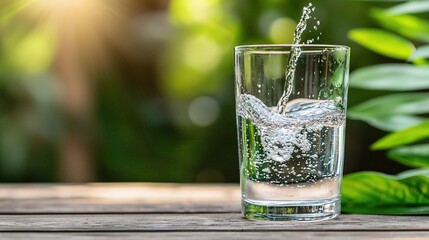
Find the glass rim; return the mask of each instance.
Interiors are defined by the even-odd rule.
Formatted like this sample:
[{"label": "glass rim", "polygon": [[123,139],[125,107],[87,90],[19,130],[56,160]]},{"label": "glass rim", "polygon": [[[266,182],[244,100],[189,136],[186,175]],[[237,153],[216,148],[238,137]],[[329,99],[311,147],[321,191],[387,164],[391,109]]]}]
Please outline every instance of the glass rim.
[{"label": "glass rim", "polygon": [[234,47],[235,52],[266,53],[280,53],[284,52],[289,53],[292,47],[300,47],[304,51],[325,51],[323,50],[339,51],[343,50],[348,52],[351,48],[349,46],[343,45],[321,44],[253,44],[255,45],[249,44],[251,45],[239,45]]}]

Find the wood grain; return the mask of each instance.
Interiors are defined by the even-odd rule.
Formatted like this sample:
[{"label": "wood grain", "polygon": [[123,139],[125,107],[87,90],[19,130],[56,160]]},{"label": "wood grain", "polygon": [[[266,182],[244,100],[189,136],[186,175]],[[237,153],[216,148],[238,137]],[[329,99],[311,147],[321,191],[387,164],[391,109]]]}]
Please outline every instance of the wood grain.
[{"label": "wood grain", "polygon": [[160,203],[151,203],[143,202],[139,203],[123,201],[124,202],[111,202],[98,199],[37,199],[35,200],[0,200],[0,214],[79,214],[88,213],[92,214],[103,213],[211,213],[239,213],[241,208],[239,201],[223,202],[194,202]]},{"label": "wood grain", "polygon": [[297,222],[250,221],[242,218],[241,214],[227,213],[215,214],[211,213],[209,214],[90,214],[56,215],[0,215],[0,231],[100,231],[107,232],[112,231],[116,232],[121,231],[155,231],[159,232],[168,231],[384,231],[429,231],[429,217],[409,216],[411,217],[387,216],[357,215],[342,215],[339,219],[328,221],[307,223]]},{"label": "wood grain", "polygon": [[134,240],[149,239],[170,239],[175,240],[179,239],[194,240],[202,240],[203,236],[207,239],[218,239],[222,240],[226,239],[237,240],[241,239],[252,240],[270,239],[275,240],[297,239],[306,240],[330,240],[334,239],[349,240],[364,239],[391,240],[402,240],[406,239],[421,240],[428,240],[429,232],[408,231],[406,232],[204,232],[203,234],[200,232],[165,232],[161,233],[149,232],[144,233],[140,232],[108,233],[21,233],[0,233],[0,240],[6,239],[23,240],[31,239],[35,240],[39,239],[48,240],[66,239],[73,240],[106,239]]},{"label": "wood grain", "polygon": [[22,199],[74,199],[78,198],[85,199],[100,199],[112,201],[132,201],[157,202],[155,203],[165,202],[208,201],[212,202],[217,201],[229,201],[234,200],[239,201],[240,197],[240,190],[238,184],[184,184],[162,183],[90,183],[88,184],[67,185],[65,184],[4,184],[0,185],[0,199],[11,199],[15,200]]},{"label": "wood grain", "polygon": [[202,213],[213,212],[217,213],[240,212],[240,193],[239,186],[235,184],[197,184],[175,184],[153,183],[91,183],[93,184],[69,185],[48,184],[20,185],[16,184],[0,185],[0,214],[49,213],[152,213],[158,212],[163,213],[169,212],[174,213]]},{"label": "wood grain", "polygon": [[0,185],[0,239],[115,239],[120,238],[124,240],[148,238],[153,239],[262,239],[384,239],[429,239],[429,216],[384,216],[362,215],[341,215],[339,219],[320,222],[288,222],[252,221],[244,219],[240,213],[240,190],[238,185],[199,184],[123,183],[118,184],[106,183],[93,183],[74,185],[42,184],[24,185],[16,184]]}]

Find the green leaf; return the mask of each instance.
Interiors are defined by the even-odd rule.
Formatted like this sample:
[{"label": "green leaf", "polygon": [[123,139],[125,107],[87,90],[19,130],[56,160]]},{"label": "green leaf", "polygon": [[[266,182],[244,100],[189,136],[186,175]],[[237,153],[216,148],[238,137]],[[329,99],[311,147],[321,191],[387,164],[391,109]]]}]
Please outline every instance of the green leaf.
[{"label": "green leaf", "polygon": [[422,117],[412,116],[412,114],[418,114],[429,113],[429,93],[406,93],[404,94],[394,94],[375,98],[355,106],[348,110],[348,117],[351,119],[362,120],[375,127],[385,131],[396,131],[419,124],[426,119]]},{"label": "green leaf", "polygon": [[371,16],[382,26],[390,30],[398,33],[404,36],[412,39],[424,41],[429,43],[429,21],[415,16],[409,15],[391,15],[382,10],[376,9],[371,10]]},{"label": "green leaf", "polygon": [[375,142],[371,147],[373,150],[377,150],[388,149],[412,143],[429,137],[429,119],[421,124],[396,132],[389,134]]},{"label": "green leaf", "polygon": [[350,77],[350,87],[377,90],[387,90],[402,91],[428,89],[429,87],[429,83],[428,79],[429,73],[429,67],[425,66],[416,66],[409,64],[383,64],[361,68],[353,72]]},{"label": "green leaf", "polygon": [[364,121],[370,125],[381,130],[389,132],[402,130],[403,129],[419,124],[425,120],[425,118],[421,117],[405,115],[398,115],[376,116],[378,115],[372,116],[360,115],[351,113],[353,114],[348,114],[348,117],[351,119]]},{"label": "green leaf", "polygon": [[342,211],[350,213],[379,214],[411,214],[416,215],[429,214],[429,170],[413,170],[402,173],[396,176],[393,176],[375,172],[361,172],[350,174],[345,176],[342,182]]},{"label": "green leaf", "polygon": [[429,144],[421,144],[419,145],[409,146],[397,148],[392,150],[388,151],[388,156],[395,161],[410,167],[429,167]]},{"label": "green leaf", "polygon": [[349,31],[348,36],[350,39],[367,48],[375,52],[385,56],[397,59],[405,60],[409,58],[415,49],[414,45],[408,40],[404,38],[386,31],[377,29],[361,28]]},{"label": "green leaf", "polygon": [[386,12],[391,15],[410,14],[425,12],[429,11],[429,1],[412,1],[414,2],[409,2],[401,4],[400,4],[389,9]]},{"label": "green leaf", "polygon": [[401,94],[393,94],[375,98],[360,104],[351,108],[349,111],[354,114],[371,115],[390,115],[413,114],[418,114],[429,113],[429,93],[403,93]]},{"label": "green leaf", "polygon": [[429,177],[429,169],[421,168],[423,169],[415,169],[407,170],[396,175],[396,177],[401,178],[399,179],[407,178],[420,175],[424,175]]},{"label": "green leaf", "polygon": [[427,45],[417,48],[415,52],[409,57],[408,61],[412,61],[419,58],[429,58],[429,45]]}]

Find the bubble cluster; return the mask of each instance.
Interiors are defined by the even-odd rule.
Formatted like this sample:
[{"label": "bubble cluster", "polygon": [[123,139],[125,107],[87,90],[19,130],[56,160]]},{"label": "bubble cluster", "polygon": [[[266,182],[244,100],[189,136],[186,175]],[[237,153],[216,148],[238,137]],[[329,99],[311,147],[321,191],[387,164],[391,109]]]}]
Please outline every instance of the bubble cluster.
[{"label": "bubble cluster", "polygon": [[[337,156],[332,156],[333,148],[337,145],[339,128],[343,127],[345,122],[345,114],[339,110],[335,101],[329,100],[295,99],[289,102],[284,114],[277,113],[274,108],[269,108],[260,99],[248,94],[241,94],[237,100],[237,113],[239,117],[255,127],[256,131],[252,136],[245,137],[245,139],[253,139],[252,142],[246,142],[242,149],[246,155],[250,155],[250,149],[256,149],[258,144],[262,147],[247,161],[252,161],[254,172],[248,174],[253,180],[279,184],[314,182],[337,175],[335,164]],[[247,132],[242,132],[248,135],[253,133]]]}]

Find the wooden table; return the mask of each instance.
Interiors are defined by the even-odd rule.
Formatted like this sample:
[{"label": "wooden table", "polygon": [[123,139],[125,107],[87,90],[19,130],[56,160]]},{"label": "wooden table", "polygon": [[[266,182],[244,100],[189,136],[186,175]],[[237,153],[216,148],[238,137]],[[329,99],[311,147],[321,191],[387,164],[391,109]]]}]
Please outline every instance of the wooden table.
[{"label": "wooden table", "polygon": [[242,218],[240,211],[240,200],[239,187],[235,185],[193,185],[171,184],[133,183],[95,184],[71,185],[53,185],[49,184],[25,185],[12,184],[0,185],[0,239],[94,239],[119,238],[123,240],[148,238],[153,239],[263,239],[381,239],[429,239],[429,216],[382,216],[360,215],[341,215],[339,219],[328,221],[311,223],[289,222],[251,221]]}]

